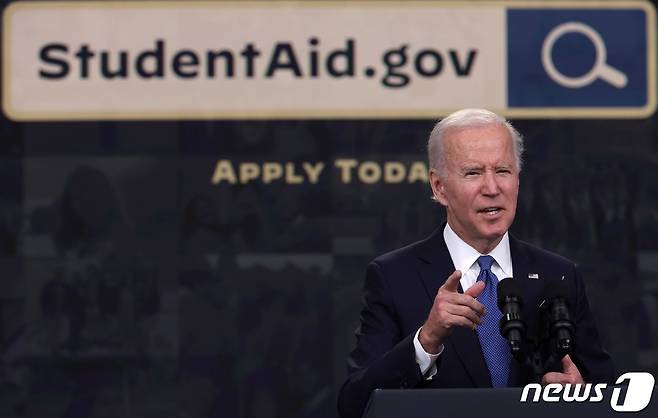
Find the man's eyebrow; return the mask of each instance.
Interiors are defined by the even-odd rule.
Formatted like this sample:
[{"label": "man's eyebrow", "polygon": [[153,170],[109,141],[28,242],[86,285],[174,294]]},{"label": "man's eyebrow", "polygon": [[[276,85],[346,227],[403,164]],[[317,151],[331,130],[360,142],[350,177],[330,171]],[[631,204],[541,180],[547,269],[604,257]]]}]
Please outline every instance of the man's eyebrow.
[{"label": "man's eyebrow", "polygon": [[460,172],[476,171],[480,171],[484,169],[484,168],[482,165],[478,164],[468,164],[461,167],[460,168]]}]

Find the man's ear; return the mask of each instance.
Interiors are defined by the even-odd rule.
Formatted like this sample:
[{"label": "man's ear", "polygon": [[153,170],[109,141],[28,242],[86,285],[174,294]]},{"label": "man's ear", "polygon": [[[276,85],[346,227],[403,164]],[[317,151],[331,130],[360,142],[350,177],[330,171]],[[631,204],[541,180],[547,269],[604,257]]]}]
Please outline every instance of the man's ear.
[{"label": "man's ear", "polygon": [[432,168],[429,172],[429,179],[431,188],[433,193],[434,199],[442,205],[447,207],[447,199],[445,193],[443,180],[439,177],[437,169]]}]

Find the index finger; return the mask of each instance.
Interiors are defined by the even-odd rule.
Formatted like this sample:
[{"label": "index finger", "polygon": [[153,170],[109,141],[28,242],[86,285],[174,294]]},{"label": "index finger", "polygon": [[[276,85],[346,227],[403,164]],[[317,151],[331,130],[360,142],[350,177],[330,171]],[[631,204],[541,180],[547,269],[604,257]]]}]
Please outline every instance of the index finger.
[{"label": "index finger", "polygon": [[459,281],[462,275],[461,271],[457,270],[455,270],[447,279],[445,283],[441,286],[441,289],[451,292],[455,293],[458,291]]}]

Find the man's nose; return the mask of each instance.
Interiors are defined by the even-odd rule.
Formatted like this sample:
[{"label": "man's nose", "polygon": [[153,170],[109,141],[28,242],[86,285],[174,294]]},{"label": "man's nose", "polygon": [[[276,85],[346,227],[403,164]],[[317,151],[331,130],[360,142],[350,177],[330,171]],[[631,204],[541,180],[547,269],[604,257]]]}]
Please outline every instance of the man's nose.
[{"label": "man's nose", "polygon": [[485,172],[483,178],[482,193],[485,195],[497,195],[500,190],[496,177],[495,173],[491,172]]}]

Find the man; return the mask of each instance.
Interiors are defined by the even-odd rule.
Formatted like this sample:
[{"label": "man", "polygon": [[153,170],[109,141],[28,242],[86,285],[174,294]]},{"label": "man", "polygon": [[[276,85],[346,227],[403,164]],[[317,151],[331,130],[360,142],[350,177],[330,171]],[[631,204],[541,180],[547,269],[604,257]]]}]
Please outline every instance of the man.
[{"label": "man", "polygon": [[357,346],[348,358],[349,377],[341,389],[338,404],[341,418],[357,418],[361,416],[372,391],[377,388],[433,388],[522,386],[530,381],[529,370],[512,359],[507,343],[498,331],[500,312],[495,305],[497,281],[510,277],[518,281],[523,292],[524,307],[522,313],[530,335],[537,335],[539,328],[539,307],[547,280],[562,280],[569,291],[568,299],[576,329],[573,353],[561,359],[561,370],[545,373],[542,383],[574,383],[610,381],[614,375],[611,359],[601,346],[585,293],[583,282],[574,262],[516,239],[508,233],[516,212],[523,141],[518,132],[502,117],[483,109],[466,109],[451,114],[436,125],[428,140],[429,174],[433,198],[446,208],[447,222],[427,239],[378,257],[368,266]]}]

